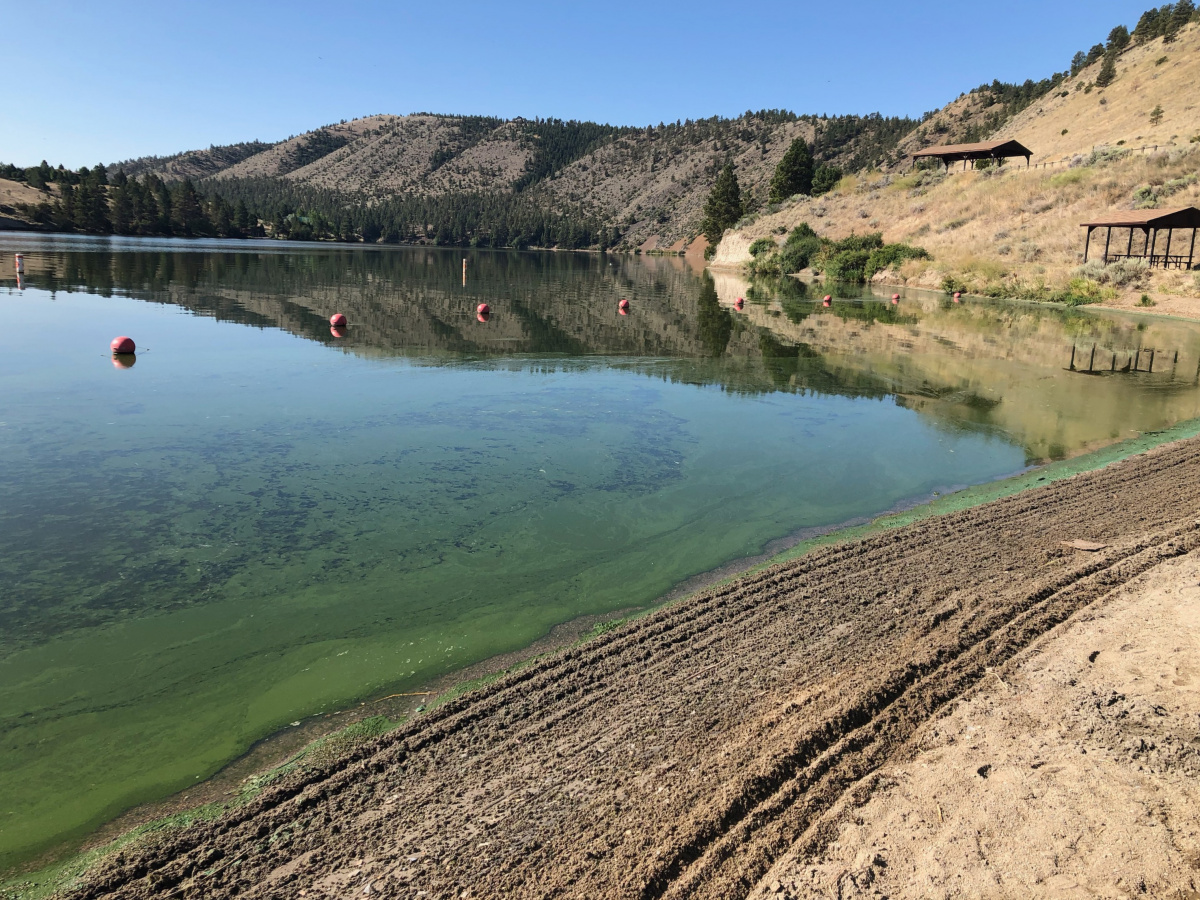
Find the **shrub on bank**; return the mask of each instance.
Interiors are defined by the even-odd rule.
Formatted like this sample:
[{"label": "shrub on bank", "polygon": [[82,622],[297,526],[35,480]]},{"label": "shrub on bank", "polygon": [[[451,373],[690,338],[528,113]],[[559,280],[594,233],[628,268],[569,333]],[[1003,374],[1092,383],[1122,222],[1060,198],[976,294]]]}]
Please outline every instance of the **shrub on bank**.
[{"label": "shrub on bank", "polygon": [[1146,259],[1120,259],[1105,265],[1102,261],[1093,260],[1075,269],[1071,275],[1091,280],[1103,285],[1108,284],[1118,287],[1140,287],[1149,279],[1150,267]]},{"label": "shrub on bank", "polygon": [[752,257],[757,257],[762,253],[775,250],[777,246],[774,240],[767,237],[756,239],[749,247],[749,252]]},{"label": "shrub on bank", "polygon": [[783,246],[771,254],[766,246],[758,246],[764,241],[773,244],[768,238],[759,239],[751,245],[750,252],[753,258],[747,267],[751,276],[767,276],[796,273],[811,265],[814,272],[836,281],[863,282],[870,280],[877,272],[898,266],[907,260],[931,258],[925,249],[905,244],[885,244],[879,232],[850,236],[836,242],[822,238],[806,223],[800,223],[789,235]]}]

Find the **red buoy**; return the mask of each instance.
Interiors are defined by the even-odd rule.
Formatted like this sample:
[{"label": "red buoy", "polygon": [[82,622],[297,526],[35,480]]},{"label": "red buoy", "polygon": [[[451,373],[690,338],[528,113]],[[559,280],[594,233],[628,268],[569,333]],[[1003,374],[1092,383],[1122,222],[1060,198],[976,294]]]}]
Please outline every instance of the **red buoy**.
[{"label": "red buoy", "polygon": [[960,302],[961,296],[960,292],[956,291],[953,295],[953,301],[957,303]]},{"label": "red buoy", "polygon": [[823,307],[831,307],[831,299],[832,301],[831,295],[826,295],[823,299]]},{"label": "red buoy", "polygon": [[482,312],[477,312],[477,320],[482,323],[488,322],[490,318],[490,311],[486,311]]},{"label": "red buoy", "polygon": [[491,310],[489,304],[485,303],[480,303],[477,307],[477,313],[482,315],[486,315],[490,314]]},{"label": "red buoy", "polygon": [[627,299],[622,298],[619,302],[618,306],[620,310],[624,311],[628,310],[630,305]]},{"label": "red buoy", "polygon": [[135,342],[130,338],[126,336],[118,336],[112,340],[110,345],[111,349],[114,354],[131,354],[135,353],[136,347]]},{"label": "red buoy", "polygon": [[744,307],[744,302],[743,298],[739,297],[736,300],[734,305],[736,309],[740,310]]},{"label": "red buoy", "polygon": [[336,338],[342,338],[346,336],[347,330],[344,328],[333,326],[331,326],[330,331],[331,335]]},{"label": "red buoy", "polygon": [[891,298],[891,303],[894,305],[898,305],[899,301],[899,294],[893,294]]},{"label": "red buoy", "polygon": [[330,326],[338,328],[347,326],[347,320],[346,316],[340,313],[336,313],[330,317]]}]

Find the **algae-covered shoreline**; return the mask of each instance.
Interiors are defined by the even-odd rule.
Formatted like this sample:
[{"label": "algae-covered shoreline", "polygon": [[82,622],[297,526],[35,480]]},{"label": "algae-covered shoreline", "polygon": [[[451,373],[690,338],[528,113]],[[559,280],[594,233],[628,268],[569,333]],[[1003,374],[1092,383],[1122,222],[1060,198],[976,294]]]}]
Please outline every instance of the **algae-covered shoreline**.
[{"label": "algae-covered shoreline", "polygon": [[[877,516],[870,521],[807,531],[783,540],[787,546],[772,555],[734,562],[687,584],[689,589],[670,592],[660,601],[624,616],[617,612],[606,617],[588,617],[565,624],[525,651],[507,654],[449,674],[408,698],[388,698],[392,702],[367,701],[359,706],[314,719],[317,724],[309,730],[289,729],[268,739],[212,781],[162,803],[121,816],[117,839],[110,841],[115,830],[112,824],[84,843],[81,853],[61,857],[36,872],[15,875],[4,887],[14,897],[36,897],[52,886],[59,888],[71,883],[81,871],[103,860],[131,840],[156,840],[181,824],[221,815],[244,804],[258,791],[291,772],[317,749],[327,757],[330,742],[350,750],[377,734],[405,724],[416,725],[423,716],[411,716],[419,707],[423,712],[460,697],[471,690],[485,686],[593,637],[673,606],[694,601],[696,594],[720,590],[827,546],[840,545],[920,523],[931,518],[960,512],[1083,473],[1092,472],[1156,447],[1200,434],[1200,418],[1154,433],[1123,441],[1070,459],[1051,462],[1010,477],[975,486]],[[259,769],[245,765],[248,758],[260,760]],[[302,736],[312,741],[297,748],[297,740]],[[224,776],[231,771],[239,772],[236,781]],[[155,815],[165,810],[171,813],[163,819]]]},{"label": "algae-covered shoreline", "polygon": [[[677,602],[589,641],[511,672],[472,694],[452,700],[333,761],[286,775],[247,805],[105,862],[71,895],[85,897],[189,893],[223,896],[251,885],[328,896],[372,886],[372,892],[454,889],[525,897],[558,883],[592,895],[642,895],[651,886],[697,897],[746,893],[797,836],[818,825],[847,789],[892,756],[927,718],[1061,621],[1166,560],[1189,552],[1198,542],[1194,516],[1200,509],[1200,449],[1192,439],[1140,452],[1137,446],[1110,451],[1119,461],[1099,471],[1050,473],[1039,488],[839,543]],[[1106,548],[1092,555],[1061,549],[1060,541],[1080,536],[1100,541]],[[254,840],[266,832],[284,836],[273,844]]]}]

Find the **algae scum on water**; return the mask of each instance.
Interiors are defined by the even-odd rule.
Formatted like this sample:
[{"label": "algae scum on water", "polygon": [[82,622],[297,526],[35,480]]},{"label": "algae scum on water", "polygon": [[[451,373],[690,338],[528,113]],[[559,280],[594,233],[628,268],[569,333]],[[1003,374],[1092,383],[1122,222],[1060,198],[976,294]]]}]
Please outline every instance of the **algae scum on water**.
[{"label": "algae scum on water", "polygon": [[[22,342],[0,358],[0,729],[0,865],[10,867],[78,839],[124,810],[197,783],[282,726],[368,698],[408,690],[486,657],[527,646],[559,622],[651,603],[682,580],[760,551],[772,541],[801,529],[875,515],[907,499],[978,482],[1200,415],[1200,331],[1193,324],[907,296],[898,312],[867,294],[822,308],[797,284],[779,298],[723,275],[715,280],[677,260],[552,254],[470,253],[464,287],[460,251],[353,249],[11,237],[0,248],[26,254],[26,286],[0,280],[0,298],[28,314]],[[1070,350],[1094,346],[1103,362],[1154,348],[1154,371],[1099,373],[1069,368]],[[133,335],[140,351],[132,368],[115,368],[106,348],[115,334]],[[330,333],[330,313],[348,315],[345,335]],[[484,301],[494,312],[482,323],[474,311]]]}]

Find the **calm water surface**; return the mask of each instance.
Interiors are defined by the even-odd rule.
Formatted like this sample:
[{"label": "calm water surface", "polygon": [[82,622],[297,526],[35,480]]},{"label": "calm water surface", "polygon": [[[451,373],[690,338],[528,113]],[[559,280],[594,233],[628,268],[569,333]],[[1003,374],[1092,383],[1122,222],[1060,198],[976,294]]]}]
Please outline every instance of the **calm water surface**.
[{"label": "calm water surface", "polygon": [[[411,689],[453,669],[526,644],[576,616],[648,604],[682,580],[748,554],[793,531],[880,512],[907,498],[973,483],[1199,415],[1200,330],[1188,323],[907,295],[898,307],[856,290],[825,309],[800,284],[750,285],[730,276],[708,277],[676,259],[32,237],[0,234],[0,300],[11,328],[0,380],[0,866],[78,837],[125,809],[196,783],[283,725],[369,697]],[[115,334],[133,335],[140,349],[132,368],[115,367],[106,347]],[[10,264],[13,250],[25,252],[27,276],[18,290]],[[339,337],[326,321],[337,310],[352,323]],[[481,323],[474,308],[486,300],[495,312]]]}]

